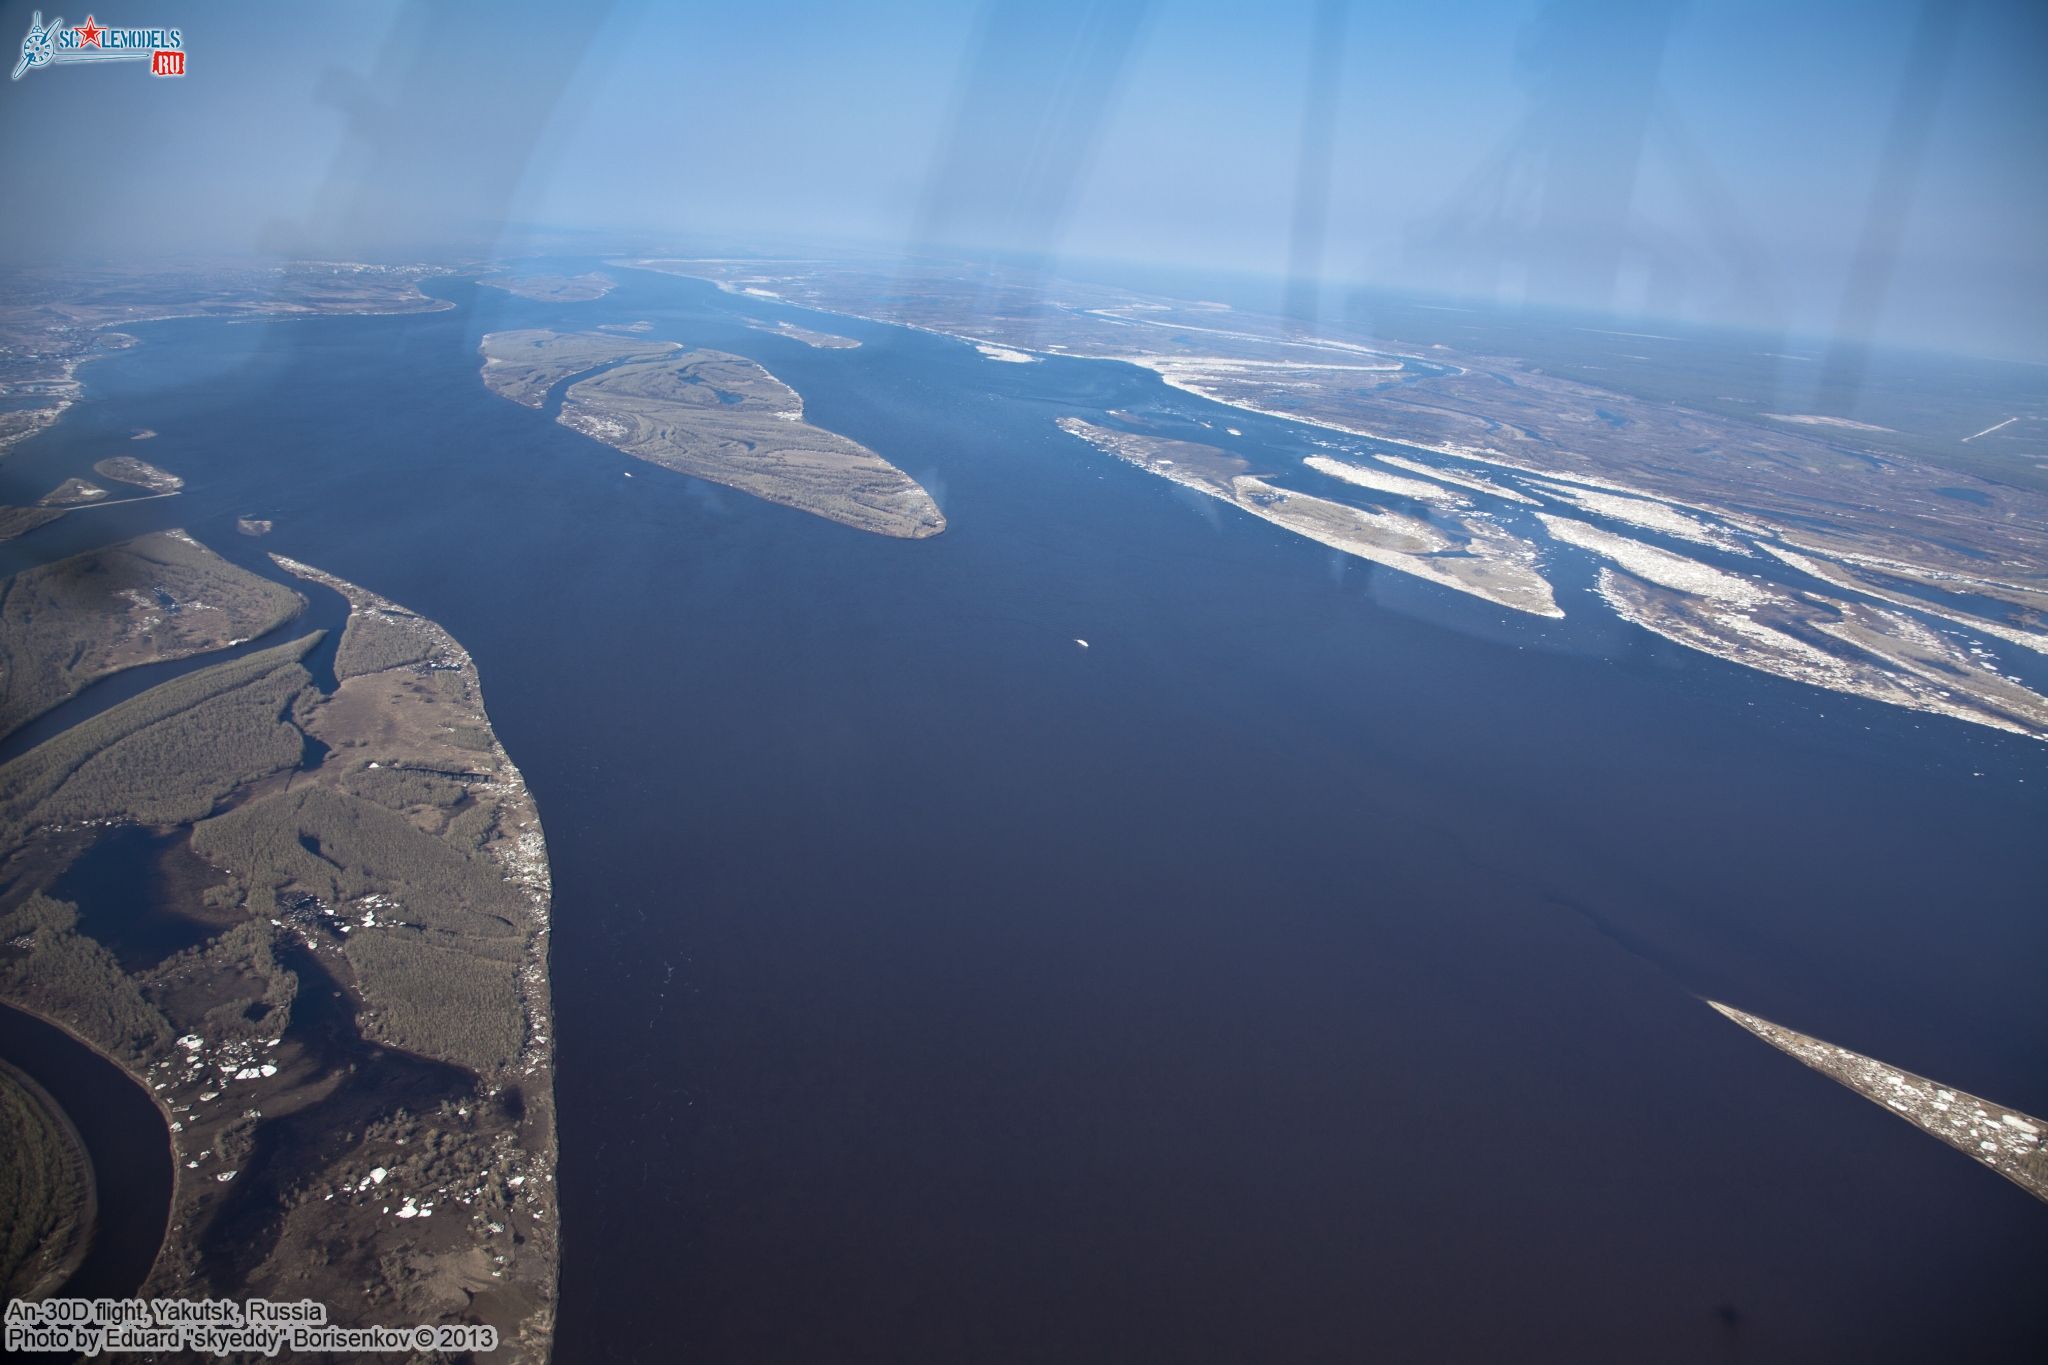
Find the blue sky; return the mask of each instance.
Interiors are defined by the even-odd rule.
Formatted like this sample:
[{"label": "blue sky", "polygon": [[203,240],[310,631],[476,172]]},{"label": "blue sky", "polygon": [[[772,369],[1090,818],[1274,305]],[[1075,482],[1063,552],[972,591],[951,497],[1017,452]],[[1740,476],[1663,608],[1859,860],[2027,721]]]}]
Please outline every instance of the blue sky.
[{"label": "blue sky", "polygon": [[[0,91],[0,165],[14,188],[0,243],[9,260],[262,249],[327,255],[404,254],[454,240],[513,250],[523,222],[755,244],[818,237],[897,247],[935,243],[1244,272],[1312,272],[1329,287],[1360,283],[1825,333],[1845,322],[1845,297],[1860,280],[1862,321],[1882,340],[2048,359],[2048,263],[2038,242],[2048,218],[2048,6],[1974,0],[1943,38],[1917,3],[1592,2],[1417,4],[999,3],[981,4],[251,5],[122,0],[99,21],[184,28],[191,74],[165,81],[122,66],[37,71]],[[31,6],[6,5],[6,33],[25,31]],[[1326,54],[1324,99],[1312,100],[1316,53]]]}]

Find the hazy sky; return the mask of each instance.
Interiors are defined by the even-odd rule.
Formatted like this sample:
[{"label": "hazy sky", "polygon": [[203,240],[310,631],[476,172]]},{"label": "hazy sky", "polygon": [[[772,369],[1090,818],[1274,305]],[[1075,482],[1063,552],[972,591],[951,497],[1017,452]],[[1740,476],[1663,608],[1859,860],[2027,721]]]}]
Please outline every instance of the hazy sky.
[{"label": "hazy sky", "polygon": [[[2048,359],[2048,78],[2048,5],[1619,0],[1444,4],[1321,3],[653,4],[232,4],[123,0],[100,21],[182,27],[190,58],[185,79],[155,79],[127,64],[35,70],[0,91],[0,166],[9,189],[0,253],[17,262],[258,250],[318,255],[413,254],[450,241],[517,250],[525,223],[747,244],[839,237],[888,246],[948,244],[1280,274],[1614,310],[1629,316],[1739,320],[1803,331],[1868,328],[1888,340]],[[8,43],[27,30],[31,6],[0,5]]]}]

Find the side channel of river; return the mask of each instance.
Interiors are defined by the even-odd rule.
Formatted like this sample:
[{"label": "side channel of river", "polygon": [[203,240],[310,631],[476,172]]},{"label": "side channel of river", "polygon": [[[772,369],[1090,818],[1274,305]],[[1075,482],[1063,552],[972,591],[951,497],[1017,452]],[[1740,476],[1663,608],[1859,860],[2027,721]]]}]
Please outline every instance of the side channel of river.
[{"label": "side channel of river", "polygon": [[117,1065],[56,1026],[10,1006],[0,1005],[0,1056],[33,1078],[64,1111],[81,1137],[92,1165],[97,1197],[97,1215],[87,1255],[59,1293],[71,1297],[127,1297],[136,1294],[147,1277],[164,1239],[174,1179],[170,1137],[164,1116],[139,1083]]}]

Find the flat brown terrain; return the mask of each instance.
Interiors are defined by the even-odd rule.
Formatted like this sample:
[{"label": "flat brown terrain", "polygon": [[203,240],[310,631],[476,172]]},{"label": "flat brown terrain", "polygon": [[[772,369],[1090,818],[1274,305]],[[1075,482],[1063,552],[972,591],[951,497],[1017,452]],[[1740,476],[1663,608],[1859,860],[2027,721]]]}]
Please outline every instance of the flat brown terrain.
[{"label": "flat brown terrain", "polygon": [[0,1297],[33,1299],[57,1293],[85,1256],[94,1226],[95,1200],[90,1159],[72,1123],[52,1098],[30,1077],[0,1060]]},{"label": "flat brown terrain", "polygon": [[570,387],[559,420],[583,433],[642,459],[875,534],[914,539],[937,535],[945,529],[945,517],[928,493],[907,475],[859,443],[803,422],[800,396],[752,361],[724,353],[699,349],[666,361],[624,365]]},{"label": "flat brown terrain", "polygon": [[67,480],[40,499],[38,505],[43,507],[68,508],[90,505],[109,497],[107,490],[81,478],[74,477]]},{"label": "flat brown terrain", "polygon": [[769,334],[789,337],[817,349],[851,349],[859,347],[860,342],[855,339],[805,328],[785,321],[770,323],[755,319],[747,319],[747,326]]},{"label": "flat brown terrain", "polygon": [[1707,1002],[1715,1011],[1796,1060],[1834,1080],[2007,1178],[2039,1199],[2048,1201],[2048,1121],[1964,1092],[1715,1001]]},{"label": "flat brown terrain", "polygon": [[[489,1323],[500,1330],[504,1360],[548,1359],[558,1258],[547,931],[551,889],[539,818],[519,772],[493,734],[473,662],[439,625],[347,582],[281,559],[281,568],[339,591],[351,605],[326,692],[303,665],[320,634],[193,671],[104,710],[0,767],[0,997],[68,1027],[137,1077],[166,1114],[177,1167],[169,1230],[143,1295],[317,1298],[341,1323]],[[157,846],[130,912],[93,922],[46,892],[103,840],[139,826]],[[190,946],[173,952],[131,937],[124,922],[147,898],[188,928]],[[41,614],[81,618],[99,598],[73,593]]]},{"label": "flat brown terrain", "polygon": [[548,274],[514,274],[484,277],[479,283],[534,301],[559,303],[591,301],[606,296],[615,286],[607,276],[594,272],[575,276]]},{"label": "flat brown terrain", "polygon": [[487,333],[478,348],[484,359],[482,381],[493,392],[529,407],[540,407],[551,387],[576,374],[618,361],[667,355],[681,349],[676,343],[623,340],[589,333],[562,334],[540,328]]},{"label": "flat brown terrain", "polygon": [[0,507],[0,541],[11,540],[62,518],[66,509],[42,507]]},{"label": "flat brown terrain", "polygon": [[135,457],[123,455],[100,460],[94,464],[94,471],[108,480],[129,483],[155,493],[178,492],[184,485],[183,479]]},{"label": "flat brown terrain", "polygon": [[0,584],[0,736],[10,732],[100,678],[137,665],[205,653],[260,636],[297,615],[304,600],[289,589],[235,567],[181,532],[157,533],[27,570]]}]

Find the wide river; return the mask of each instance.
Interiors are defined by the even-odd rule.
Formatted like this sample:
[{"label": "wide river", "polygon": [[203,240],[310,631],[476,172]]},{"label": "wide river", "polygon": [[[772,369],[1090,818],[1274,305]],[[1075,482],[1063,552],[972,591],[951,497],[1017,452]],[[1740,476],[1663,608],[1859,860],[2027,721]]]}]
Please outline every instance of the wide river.
[{"label": "wide river", "polygon": [[[88,399],[5,463],[8,502],[129,451],[187,478],[183,496],[76,514],[1,549],[0,569],[177,524],[246,564],[277,549],[437,618],[475,654],[493,721],[538,798],[552,856],[565,1263],[557,1358],[568,1361],[2032,1360],[2048,1325],[2048,1210],[2017,1188],[1714,1015],[1709,996],[2038,1115],[2048,1100],[2048,745],[1785,683],[1664,644],[1599,609],[1572,551],[1555,560],[1565,621],[1527,619],[1337,555],[1102,455],[1052,425],[1114,409],[1236,425],[1276,469],[1308,450],[1302,429],[1208,405],[1121,364],[997,364],[946,338],[737,300],[696,282],[629,273],[598,303],[540,305],[457,282],[432,287],[459,307],[419,316],[140,326],[146,344],[85,368]],[[874,538],[633,461],[483,389],[474,347],[484,330],[643,320],[655,336],[754,356],[804,395],[810,420],[869,444],[933,491],[951,528],[927,543]],[[818,350],[741,325],[749,313],[858,336],[859,350]],[[240,514],[276,521],[261,543],[234,533]]]}]

